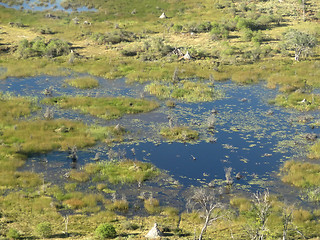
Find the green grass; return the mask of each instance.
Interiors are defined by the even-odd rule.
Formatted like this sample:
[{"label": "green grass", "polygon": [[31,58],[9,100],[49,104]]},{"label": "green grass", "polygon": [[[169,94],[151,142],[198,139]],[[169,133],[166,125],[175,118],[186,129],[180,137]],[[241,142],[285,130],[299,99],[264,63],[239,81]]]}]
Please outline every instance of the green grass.
[{"label": "green grass", "polygon": [[105,97],[97,98],[78,96],[74,97],[70,97],[64,96],[66,97],[47,98],[42,101],[43,103],[50,104],[56,104],[60,107],[64,109],[73,109],[78,110],[83,113],[88,114],[109,120],[119,118],[125,114],[134,114],[148,112],[153,110],[159,106],[157,102],[140,99],[129,98],[123,97]]},{"label": "green grass", "polygon": [[308,157],[312,159],[319,159],[320,157],[320,143],[318,140],[316,143],[311,146],[309,152]]},{"label": "green grass", "polygon": [[161,136],[170,141],[189,141],[196,140],[199,138],[199,134],[197,131],[193,130],[188,127],[184,127],[178,126],[180,127],[166,128],[162,128],[160,131]]},{"label": "green grass", "polygon": [[282,180],[284,182],[289,183],[295,186],[305,188],[315,187],[319,187],[320,185],[320,174],[319,176],[320,169],[320,165],[316,164],[308,163],[304,163],[293,161],[286,161],[281,171],[283,173]]},{"label": "green grass", "polygon": [[67,148],[75,145],[80,148],[93,145],[95,141],[94,137],[90,136],[87,131],[87,126],[82,123],[70,121],[71,120],[51,120],[47,121],[43,120],[39,120],[35,121],[31,121],[17,122],[17,124],[6,129],[3,134],[2,138],[5,144],[16,146],[16,152],[28,155],[38,153],[43,153],[57,149],[66,150]]},{"label": "green grass", "polygon": [[137,161],[129,160],[123,160],[121,161],[109,161],[101,162],[94,164],[90,164],[85,167],[86,171],[94,175],[92,178],[100,180],[106,180],[112,184],[126,184],[142,182],[148,180],[152,179],[160,174],[160,171],[151,164]]},{"label": "green grass", "polygon": [[99,86],[99,81],[96,79],[92,77],[81,77],[77,78],[67,79],[64,81],[69,85],[77,88],[84,89],[90,89],[95,88]]},{"label": "green grass", "polygon": [[320,108],[320,96],[319,96],[315,94],[310,94],[295,92],[288,94],[282,94],[277,96],[273,101],[276,105],[287,108],[292,108],[300,111],[304,111],[317,110]]},{"label": "green grass", "polygon": [[177,84],[170,84],[152,83],[146,86],[146,90],[151,94],[156,96],[161,99],[165,99],[172,98],[188,102],[202,102],[213,101],[213,100],[221,97],[223,95],[219,92],[214,90],[214,88],[208,84],[199,82],[195,82],[184,80]]}]

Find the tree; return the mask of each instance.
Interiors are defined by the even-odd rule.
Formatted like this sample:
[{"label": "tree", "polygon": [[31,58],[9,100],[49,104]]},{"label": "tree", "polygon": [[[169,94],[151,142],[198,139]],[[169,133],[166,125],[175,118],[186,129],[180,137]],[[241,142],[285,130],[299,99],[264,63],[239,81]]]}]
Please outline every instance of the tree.
[{"label": "tree", "polygon": [[265,239],[268,232],[267,226],[266,226],[268,218],[271,212],[271,206],[269,192],[270,191],[266,190],[263,193],[259,192],[253,194],[253,198],[252,201],[253,207],[252,212],[254,221],[253,224],[247,226],[247,232],[251,240],[263,240]]},{"label": "tree", "polygon": [[223,205],[219,201],[220,192],[216,190],[203,187],[198,187],[200,188],[194,188],[193,193],[190,199],[193,208],[198,208],[202,213],[203,211],[203,216],[205,219],[205,221],[200,233],[198,240],[202,240],[203,235],[205,232],[208,226],[211,222],[215,221],[220,218],[221,218],[221,209]]},{"label": "tree", "polygon": [[288,50],[293,50],[295,53],[295,61],[299,61],[301,55],[303,54],[307,55],[311,50],[313,48],[317,45],[317,40],[315,36],[307,33],[301,32],[295,29],[290,29],[289,31],[284,34],[285,45]]}]

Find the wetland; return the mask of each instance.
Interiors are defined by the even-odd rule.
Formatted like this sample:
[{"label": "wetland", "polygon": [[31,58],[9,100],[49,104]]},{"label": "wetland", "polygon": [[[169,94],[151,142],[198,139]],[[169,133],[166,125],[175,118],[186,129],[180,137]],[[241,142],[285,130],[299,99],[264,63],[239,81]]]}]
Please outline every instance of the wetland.
[{"label": "wetland", "polygon": [[[0,10],[0,239],[106,239],[143,239],[156,222],[164,239],[319,239],[320,219],[319,148],[320,97],[319,24],[319,3],[309,0],[302,5],[290,0],[287,4],[272,0],[264,1],[203,1],[133,1],[129,4],[124,1],[66,1],[2,1]],[[295,30],[310,41],[308,47],[300,48],[299,57],[292,41],[304,41],[294,36]],[[165,11],[168,18],[158,18]]]}]

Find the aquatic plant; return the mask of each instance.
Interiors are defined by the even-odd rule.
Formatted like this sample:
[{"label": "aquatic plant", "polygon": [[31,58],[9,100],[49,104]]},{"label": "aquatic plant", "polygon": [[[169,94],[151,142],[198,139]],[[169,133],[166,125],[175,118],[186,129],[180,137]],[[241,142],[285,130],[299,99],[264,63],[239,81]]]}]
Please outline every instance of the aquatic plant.
[{"label": "aquatic plant", "polygon": [[69,85],[77,88],[84,89],[88,89],[95,88],[99,86],[99,82],[96,78],[90,77],[80,77],[76,78],[66,79],[65,82]]},{"label": "aquatic plant", "polygon": [[157,102],[142,99],[138,99],[122,97],[102,97],[98,98],[86,97],[82,96],[70,97],[65,96],[63,97],[47,98],[42,101],[43,103],[55,105],[56,104],[62,108],[67,109],[73,109],[81,111],[83,113],[88,114],[102,118],[107,119],[115,119],[120,117],[125,114],[134,114],[152,111],[159,106]]}]

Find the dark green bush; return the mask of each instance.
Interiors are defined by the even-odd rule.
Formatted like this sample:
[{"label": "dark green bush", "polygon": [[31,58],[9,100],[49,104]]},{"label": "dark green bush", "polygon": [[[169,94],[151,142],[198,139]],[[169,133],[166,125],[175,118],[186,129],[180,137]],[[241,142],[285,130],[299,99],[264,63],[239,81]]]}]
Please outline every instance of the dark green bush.
[{"label": "dark green bush", "polygon": [[33,41],[29,41],[25,39],[21,41],[20,42],[18,46],[17,52],[18,56],[22,58],[37,57],[41,57],[46,56],[52,58],[52,57],[56,57],[64,55],[68,55],[70,51],[68,43],[62,40],[58,39],[52,39],[47,42],[46,41],[43,37],[36,37]]},{"label": "dark green bush", "polygon": [[95,233],[98,238],[101,239],[112,238],[116,237],[116,231],[113,225],[106,223],[102,224],[100,224],[96,229]]}]

